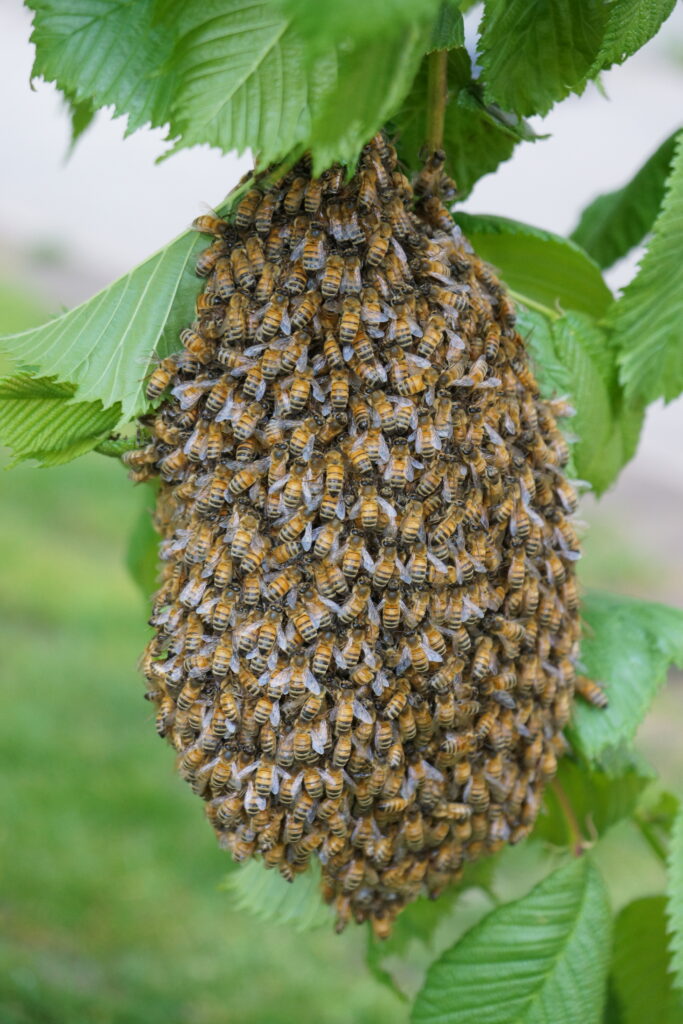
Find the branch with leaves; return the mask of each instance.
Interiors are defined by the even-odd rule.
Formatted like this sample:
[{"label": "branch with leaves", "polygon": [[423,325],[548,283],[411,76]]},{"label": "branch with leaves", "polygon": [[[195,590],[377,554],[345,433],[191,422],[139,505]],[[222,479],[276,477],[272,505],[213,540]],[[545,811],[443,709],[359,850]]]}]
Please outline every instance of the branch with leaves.
[{"label": "branch with leaves", "polygon": [[[311,154],[316,174],[337,161],[352,166],[369,137],[382,128],[390,132],[407,175],[418,171],[422,151],[443,148],[461,201],[522,144],[543,145],[524,118],[543,114],[634,53],[655,35],[674,7],[674,0],[484,0],[474,53],[465,46],[463,13],[473,5],[452,0],[352,0],[318,5],[307,0],[187,1],[139,0],[123,5],[101,0],[30,0],[36,56],[33,74],[57,85],[71,109],[74,142],[98,110],[109,105],[132,133],[146,126],[166,128],[169,156],[188,146],[209,145],[225,152],[252,150],[259,169]],[[606,686],[609,708],[577,707],[568,736],[571,747],[529,845],[537,885],[514,900],[503,900],[510,850],[475,868],[434,904],[421,900],[407,908],[384,947],[370,939],[367,964],[379,980],[401,989],[400,967],[420,946],[429,963],[411,1013],[416,1024],[605,1022],[683,1021],[683,818],[674,797],[660,792],[650,770],[630,751],[635,733],[671,664],[683,665],[683,613],[664,606],[593,593],[584,599],[583,667]],[[566,397],[575,410],[571,441],[574,471],[600,495],[635,453],[647,405],[683,392],[683,129],[667,138],[623,187],[590,203],[569,239],[502,217],[453,211],[454,219],[480,256],[492,263],[511,291],[544,396]],[[172,353],[200,287],[192,266],[203,241],[188,231],[85,303],[36,328],[0,339],[0,347],[16,364],[16,372],[0,382],[0,438],[15,455],[49,467],[93,451],[117,455],[128,444],[115,436],[149,408],[143,383],[153,364]],[[647,897],[612,912],[599,862],[605,835],[620,822],[640,831],[656,857],[669,859],[669,893]],[[304,929],[329,920],[312,874],[289,888],[252,864],[233,872],[227,885],[238,904],[258,915]],[[146,506],[131,545],[129,564],[147,596],[154,586],[155,540]],[[641,264],[620,297],[613,295],[601,272],[645,242]],[[469,920],[474,925],[434,959],[432,942],[449,920]],[[251,184],[246,180],[218,210],[227,215]],[[474,917],[467,897],[478,894]]]}]

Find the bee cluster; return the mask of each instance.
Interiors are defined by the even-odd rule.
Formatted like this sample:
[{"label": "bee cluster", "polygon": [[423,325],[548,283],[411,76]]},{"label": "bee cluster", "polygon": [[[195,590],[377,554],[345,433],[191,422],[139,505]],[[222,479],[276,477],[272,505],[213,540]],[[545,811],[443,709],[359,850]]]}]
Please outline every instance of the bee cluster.
[{"label": "bee cluster", "polygon": [[394,148],[380,135],[364,148],[356,173],[347,182],[340,166],[313,179],[306,158],[274,185],[256,185],[238,202],[232,221],[201,217],[195,227],[216,237],[196,266],[206,281],[192,325],[181,333],[183,350],[160,363],[147,384],[150,399],[171,393],[144,422],[152,440],[127,458],[134,479],[161,478],[157,517],[164,571],[150,621],[156,631],[143,660],[149,697],[157,706],[157,729],[178,752],[179,771],[205,801],[211,825],[237,861],[256,855],[290,881],[314,856],[321,863],[325,898],[336,905],[338,925],[369,919],[377,935],[387,936],[397,912],[422,891],[434,897],[471,861],[527,836],[538,813],[543,787],[555,772],[577,679],[578,600],[573,567],[580,551],[570,520],[577,498],[562,472],[569,452],[555,421],[567,408],[540,399],[509,298],[489,267],[476,257],[444,208],[441,154],[433,156],[413,187],[398,168]]}]

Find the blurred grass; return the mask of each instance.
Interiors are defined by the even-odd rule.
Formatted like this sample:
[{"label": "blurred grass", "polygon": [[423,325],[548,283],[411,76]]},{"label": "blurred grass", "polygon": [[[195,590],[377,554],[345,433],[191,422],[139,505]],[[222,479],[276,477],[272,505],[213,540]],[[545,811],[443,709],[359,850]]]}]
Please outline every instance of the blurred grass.
[{"label": "blurred grass", "polygon": [[[3,712],[0,716],[0,767],[5,783],[0,792],[0,1019],[5,1024],[220,1024],[227,1021],[290,1024],[379,1024],[404,1020],[406,1014],[396,999],[371,979],[362,962],[366,936],[359,928],[337,937],[328,929],[298,936],[287,928],[264,925],[231,909],[229,894],[218,890],[231,862],[217,847],[199,801],[174,774],[172,750],[155,736],[152,708],[142,700],[143,685],[135,667],[146,638],[146,608],[124,567],[126,544],[141,501],[120,466],[96,455],[57,469],[39,470],[24,465],[0,474],[0,649],[2,653]],[[0,288],[0,330],[18,330],[39,319],[39,310],[14,289]]]},{"label": "blurred grass", "polygon": [[[405,1021],[408,1011],[370,976],[364,964],[365,933],[356,928],[337,938],[328,929],[299,936],[288,928],[265,925],[231,908],[230,895],[218,889],[231,865],[226,854],[218,850],[198,800],[174,774],[172,750],[157,739],[136,664],[147,634],[145,606],[124,567],[127,542],[144,496],[128,483],[120,466],[96,455],[58,469],[40,471],[25,465],[0,474],[0,641],[4,711],[0,717],[0,766],[7,784],[0,790],[0,1024],[363,1024]],[[597,520],[586,536],[582,583],[653,597],[668,571],[666,561],[639,554],[636,543],[613,522]],[[661,870],[626,824],[614,830],[602,849],[615,905],[662,888]],[[677,727],[683,711],[680,687],[664,692],[646,727],[643,746],[670,782],[683,772]],[[19,330],[42,318],[38,304],[0,281],[0,331]],[[512,853],[508,899],[528,889],[528,852],[519,848]]]}]

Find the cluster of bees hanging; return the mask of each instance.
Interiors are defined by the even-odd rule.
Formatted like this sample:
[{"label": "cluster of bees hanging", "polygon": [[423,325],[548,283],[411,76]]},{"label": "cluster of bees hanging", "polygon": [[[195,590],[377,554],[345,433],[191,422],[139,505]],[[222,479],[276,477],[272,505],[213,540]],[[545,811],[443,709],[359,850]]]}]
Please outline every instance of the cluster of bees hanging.
[{"label": "cluster of bees hanging", "polygon": [[134,480],[161,477],[156,519],[164,568],[151,619],[156,632],[142,661],[160,732],[177,750],[179,771],[201,798],[220,841],[238,861],[255,856],[290,880],[316,858],[321,864],[324,897],[336,907],[338,926],[368,919],[383,938],[402,907],[423,891],[434,897],[471,861],[525,837],[534,825],[544,785],[554,774],[577,681],[578,600],[573,565],[580,552],[571,520],[577,497],[562,472],[569,453],[555,420],[567,407],[540,400],[509,298],[488,266],[475,256],[441,203],[450,185],[442,172],[442,154],[434,154],[412,188],[385,137],[377,136],[364,148],[356,173],[347,181],[341,166],[313,178],[306,158],[273,185],[257,184],[239,202],[230,223],[211,216],[198,218],[196,228],[215,237],[196,265],[206,283],[178,354],[162,361],[147,383],[150,400],[171,392],[144,422],[148,444],[127,456]]}]

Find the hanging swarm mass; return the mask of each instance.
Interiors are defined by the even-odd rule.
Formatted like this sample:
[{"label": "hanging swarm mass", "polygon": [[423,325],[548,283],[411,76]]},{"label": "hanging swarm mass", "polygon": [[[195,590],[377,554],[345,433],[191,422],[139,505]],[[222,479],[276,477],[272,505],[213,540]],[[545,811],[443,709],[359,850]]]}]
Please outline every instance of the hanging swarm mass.
[{"label": "hanging swarm mass", "polygon": [[232,223],[204,216],[195,227],[216,237],[196,266],[206,282],[180,353],[161,362],[148,383],[150,399],[172,389],[155,414],[143,420],[152,441],[127,457],[134,479],[161,476],[157,515],[164,571],[150,621],[157,631],[143,659],[150,697],[158,707],[157,730],[176,747],[179,771],[203,799],[219,840],[239,862],[255,855],[290,880],[315,858],[321,863],[324,897],[336,905],[338,925],[370,919],[377,935],[386,936],[398,911],[423,891],[434,897],[471,861],[525,837],[534,825],[544,785],[554,773],[576,683],[575,662],[579,629],[574,564],[579,548],[570,520],[577,497],[561,471],[569,453],[554,418],[567,410],[540,399],[509,299],[489,267],[476,257],[442,205],[441,153],[433,157],[413,188],[398,168],[393,147],[379,135],[364,149],[356,174],[347,182],[339,166],[314,179],[306,158],[274,185],[252,188],[237,205]]}]

